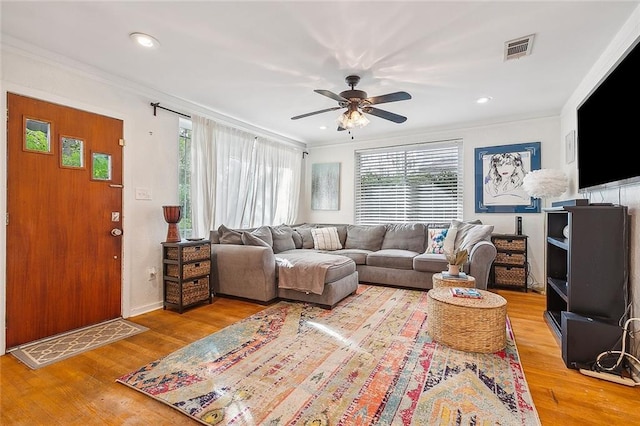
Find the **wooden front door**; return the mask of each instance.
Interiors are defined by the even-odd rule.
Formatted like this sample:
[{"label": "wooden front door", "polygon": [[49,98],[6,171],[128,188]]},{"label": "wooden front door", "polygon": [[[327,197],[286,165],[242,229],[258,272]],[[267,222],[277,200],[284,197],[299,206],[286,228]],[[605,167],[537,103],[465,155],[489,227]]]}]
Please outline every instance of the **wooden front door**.
[{"label": "wooden front door", "polygon": [[6,347],[10,348],[39,339],[108,320],[121,316],[121,269],[122,237],[118,234],[122,229],[122,150],[123,124],[120,120],[19,95],[8,93],[7,154],[7,222]]}]

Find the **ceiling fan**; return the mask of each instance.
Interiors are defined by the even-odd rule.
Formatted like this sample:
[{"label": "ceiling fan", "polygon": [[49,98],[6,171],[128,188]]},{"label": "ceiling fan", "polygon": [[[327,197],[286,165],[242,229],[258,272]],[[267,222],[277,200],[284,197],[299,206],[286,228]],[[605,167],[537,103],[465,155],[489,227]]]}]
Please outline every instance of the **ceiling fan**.
[{"label": "ceiling fan", "polygon": [[292,117],[291,119],[295,120],[322,113],[344,108],[348,109],[338,119],[338,131],[349,129],[356,127],[363,127],[370,122],[362,113],[372,115],[397,123],[402,123],[406,121],[406,117],[390,112],[373,107],[372,105],[399,101],[411,99],[411,94],[401,91],[373,97],[368,97],[367,93],[363,91],[354,89],[361,79],[356,75],[348,75],[345,80],[352,89],[341,92],[339,95],[327,90],[314,90],[314,92],[338,101],[338,106],[324,109]]}]

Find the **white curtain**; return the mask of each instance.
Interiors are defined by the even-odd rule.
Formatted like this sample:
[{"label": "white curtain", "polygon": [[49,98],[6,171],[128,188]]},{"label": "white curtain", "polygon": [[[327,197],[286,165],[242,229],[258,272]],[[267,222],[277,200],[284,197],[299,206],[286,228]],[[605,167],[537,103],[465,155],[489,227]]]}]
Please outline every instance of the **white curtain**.
[{"label": "white curtain", "polygon": [[216,180],[216,169],[209,166],[216,163],[216,150],[215,133],[216,123],[211,120],[193,115],[192,120],[191,161],[191,194],[192,220],[193,236],[209,238],[209,231],[213,226],[215,214]]},{"label": "white curtain", "polygon": [[244,228],[295,222],[299,198],[302,160],[302,151],[276,142],[256,137],[244,131],[225,126],[197,116],[192,116],[192,158],[191,193],[194,235],[208,236],[210,230],[216,229],[221,224],[234,228]]}]

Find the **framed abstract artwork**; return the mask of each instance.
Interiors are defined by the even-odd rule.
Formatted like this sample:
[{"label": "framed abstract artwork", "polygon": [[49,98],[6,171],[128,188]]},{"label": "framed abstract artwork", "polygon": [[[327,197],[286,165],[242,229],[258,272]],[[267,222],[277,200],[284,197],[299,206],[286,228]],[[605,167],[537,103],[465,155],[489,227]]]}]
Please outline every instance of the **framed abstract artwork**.
[{"label": "framed abstract artwork", "polygon": [[312,210],[339,210],[339,203],[340,163],[316,163],[312,164],[311,183],[311,206]]},{"label": "framed abstract artwork", "polygon": [[531,197],[522,189],[522,182],[525,175],[532,170],[539,170],[541,166],[541,142],[526,143],[479,148],[475,148],[475,213],[540,213],[540,199]]}]

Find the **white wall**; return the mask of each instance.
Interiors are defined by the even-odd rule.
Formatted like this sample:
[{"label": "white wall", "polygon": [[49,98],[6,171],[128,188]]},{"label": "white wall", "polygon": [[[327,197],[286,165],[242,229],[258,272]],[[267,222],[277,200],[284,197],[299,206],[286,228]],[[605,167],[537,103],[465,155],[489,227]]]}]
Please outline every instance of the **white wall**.
[{"label": "white wall", "polygon": [[[340,211],[315,211],[310,209],[311,203],[310,185],[306,184],[299,216],[300,222],[353,223],[355,210],[354,199],[354,163],[356,150],[389,146],[456,139],[463,139],[464,196],[463,219],[479,219],[485,224],[493,224],[495,233],[515,233],[515,214],[499,213],[475,213],[474,150],[478,147],[482,147],[541,141],[541,162],[543,168],[559,168],[561,159],[558,153],[562,147],[560,139],[560,117],[550,117],[491,125],[454,129],[403,137],[376,140],[340,142],[335,144],[308,148],[306,181],[310,182],[311,164],[340,161],[341,165],[340,190]],[[531,267],[530,284],[536,287],[542,287],[544,272],[544,213],[518,213],[523,219],[523,233],[529,236],[528,243],[528,259]]]},{"label": "white wall", "polygon": [[[561,135],[565,135],[577,128],[577,119],[576,110],[580,104],[598,84],[613,66],[617,64],[622,55],[640,39],[640,6],[638,6],[632,15],[585,77],[563,108],[561,114]],[[631,239],[630,258],[630,289],[632,305],[632,317],[640,317],[640,240],[638,236],[640,232],[640,184],[627,186],[589,193],[587,197],[593,202],[606,202],[628,206],[631,221],[630,226]],[[570,177],[570,198],[583,198],[583,194],[577,195],[577,161],[569,164],[564,164],[564,170]],[[634,140],[624,141],[610,141],[609,149],[625,152],[639,142],[640,138]],[[632,352],[637,355],[640,351],[640,342],[637,342]],[[636,322],[631,326],[636,330],[640,329]]]}]

